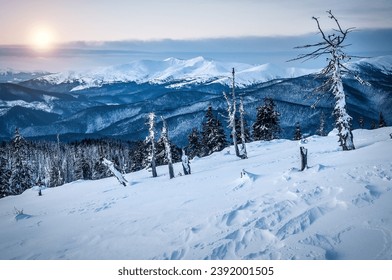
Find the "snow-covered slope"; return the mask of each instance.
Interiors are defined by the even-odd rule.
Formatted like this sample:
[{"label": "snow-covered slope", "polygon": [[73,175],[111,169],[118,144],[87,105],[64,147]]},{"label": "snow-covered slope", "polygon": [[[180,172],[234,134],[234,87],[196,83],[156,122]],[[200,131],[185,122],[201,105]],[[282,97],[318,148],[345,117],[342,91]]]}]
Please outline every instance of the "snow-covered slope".
[{"label": "snow-covered slope", "polygon": [[258,66],[241,63],[231,63],[208,60],[202,57],[194,57],[196,58],[186,60],[171,58],[162,61],[144,60],[134,61],[128,64],[109,67],[104,67],[82,72],[71,71],[62,73],[53,74],[38,78],[37,80],[43,82],[47,82],[51,84],[78,83],[71,91],[76,91],[93,87],[101,87],[102,85],[115,83],[128,82],[161,84],[171,82],[170,87],[181,87],[185,85],[194,84],[216,82],[227,84],[231,83],[229,78],[233,67],[237,70],[236,81],[238,86],[245,86],[278,78],[296,77],[314,72],[314,70],[289,68],[283,69],[270,64],[258,65]]},{"label": "snow-covered slope", "polygon": [[5,69],[0,69],[0,83],[17,83],[40,77],[41,76],[47,75],[51,74],[49,72],[39,71],[35,71],[31,72],[15,70],[10,68],[3,68]]},{"label": "snow-covered slope", "polygon": [[362,59],[357,62],[352,63],[348,64],[354,69],[359,69],[362,67],[366,67],[375,68],[379,70],[384,74],[387,75],[391,75],[392,73],[392,56],[381,56],[377,57],[371,58],[366,58]]},{"label": "snow-covered slope", "polygon": [[[299,173],[299,145],[298,141],[278,140],[267,142],[255,142],[248,145],[249,160],[241,160],[235,157],[232,148],[192,162],[192,174],[188,176],[177,176],[182,170],[179,164],[175,165],[176,178],[169,180],[167,166],[158,167],[159,177],[153,179],[148,171],[142,171],[125,175],[130,185],[124,188],[114,177],[96,181],[79,181],[56,188],[43,190],[43,196],[39,196],[36,188],[30,189],[21,195],[0,199],[0,259],[392,259],[392,164],[390,156],[392,127],[373,130],[354,130],[354,139],[357,149],[349,152],[340,151],[334,132],[327,137],[310,136],[306,145],[309,151],[309,169]],[[24,213],[15,214],[14,207]]]}]

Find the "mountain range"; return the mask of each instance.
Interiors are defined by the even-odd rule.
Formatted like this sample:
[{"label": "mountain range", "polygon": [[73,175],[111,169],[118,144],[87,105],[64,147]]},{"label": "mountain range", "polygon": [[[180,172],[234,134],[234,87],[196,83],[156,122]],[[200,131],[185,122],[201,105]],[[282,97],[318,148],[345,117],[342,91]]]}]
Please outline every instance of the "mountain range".
[{"label": "mountain range", "polygon": [[[19,128],[24,136],[49,139],[57,134],[61,134],[61,140],[66,141],[90,137],[114,137],[131,140],[143,139],[147,135],[146,116],[151,111],[167,119],[170,136],[174,142],[180,145],[186,145],[186,137],[194,126],[200,128],[207,108],[210,104],[219,118],[224,121],[226,106],[222,93],[231,91],[231,72],[234,67],[236,72],[235,79],[237,95],[243,98],[247,115],[247,120],[250,125],[254,122],[258,105],[262,105],[264,97],[270,97],[275,100],[280,117],[283,138],[292,138],[295,123],[299,122],[305,134],[314,134],[318,128],[322,111],[326,117],[328,130],[333,128],[333,119],[331,115],[334,101],[331,95],[326,95],[313,110],[311,106],[316,100],[314,90],[322,81],[316,76],[317,69],[281,68],[271,64],[254,65],[213,61],[200,57],[187,60],[171,58],[162,61],[140,60],[117,66],[103,67],[81,72],[71,71],[59,73],[31,73],[18,80],[12,77],[12,71],[7,71],[8,83],[0,83],[0,138],[9,139],[13,134],[15,127]],[[361,116],[365,123],[365,128],[370,128],[371,122],[377,122],[381,111],[388,125],[392,122],[392,56],[386,56],[369,59],[363,59],[347,65],[371,85],[362,85],[348,75],[344,80],[344,85],[347,96],[348,110],[353,118],[353,126],[358,128],[358,121]]]}]

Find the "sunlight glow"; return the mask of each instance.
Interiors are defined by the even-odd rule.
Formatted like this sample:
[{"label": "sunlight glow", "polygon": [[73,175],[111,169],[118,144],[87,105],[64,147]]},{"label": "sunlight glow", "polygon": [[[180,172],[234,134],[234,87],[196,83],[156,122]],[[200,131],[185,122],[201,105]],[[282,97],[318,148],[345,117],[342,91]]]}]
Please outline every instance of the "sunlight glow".
[{"label": "sunlight glow", "polygon": [[37,51],[44,52],[48,51],[53,48],[54,38],[53,33],[49,28],[45,27],[37,27],[32,31],[31,38],[31,44],[33,48]]}]

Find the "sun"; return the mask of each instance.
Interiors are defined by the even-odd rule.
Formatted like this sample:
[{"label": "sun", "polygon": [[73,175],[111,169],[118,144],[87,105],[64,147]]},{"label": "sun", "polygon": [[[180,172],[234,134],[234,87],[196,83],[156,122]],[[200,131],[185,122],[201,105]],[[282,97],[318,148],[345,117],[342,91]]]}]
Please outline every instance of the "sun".
[{"label": "sun", "polygon": [[52,31],[47,27],[37,27],[31,31],[31,44],[33,48],[37,51],[44,52],[51,50],[53,46],[54,42],[54,36]]}]

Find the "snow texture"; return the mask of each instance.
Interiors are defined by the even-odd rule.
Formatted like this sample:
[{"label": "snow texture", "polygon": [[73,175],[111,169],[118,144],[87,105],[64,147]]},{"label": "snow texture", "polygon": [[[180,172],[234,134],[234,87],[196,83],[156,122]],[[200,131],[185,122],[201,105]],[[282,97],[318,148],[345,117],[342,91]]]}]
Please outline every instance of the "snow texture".
[{"label": "snow texture", "polygon": [[[166,166],[158,166],[160,177],[154,178],[145,170],[125,175],[133,184],[125,189],[111,178],[94,181],[78,181],[55,188],[42,189],[42,196],[37,195],[38,188],[34,187],[17,196],[11,196],[0,199],[0,259],[392,259],[392,164],[390,156],[392,126],[374,130],[354,130],[357,149],[345,153],[338,147],[336,130],[325,137],[309,136],[305,145],[308,150],[308,169],[299,173],[300,161],[298,150],[298,141],[282,140],[248,143],[248,160],[242,160],[235,156],[233,146],[204,158],[196,158],[192,163],[192,176],[179,176],[170,180]],[[14,208],[23,209],[23,216],[15,216]],[[182,162],[173,165],[177,173],[182,169]]]}]

